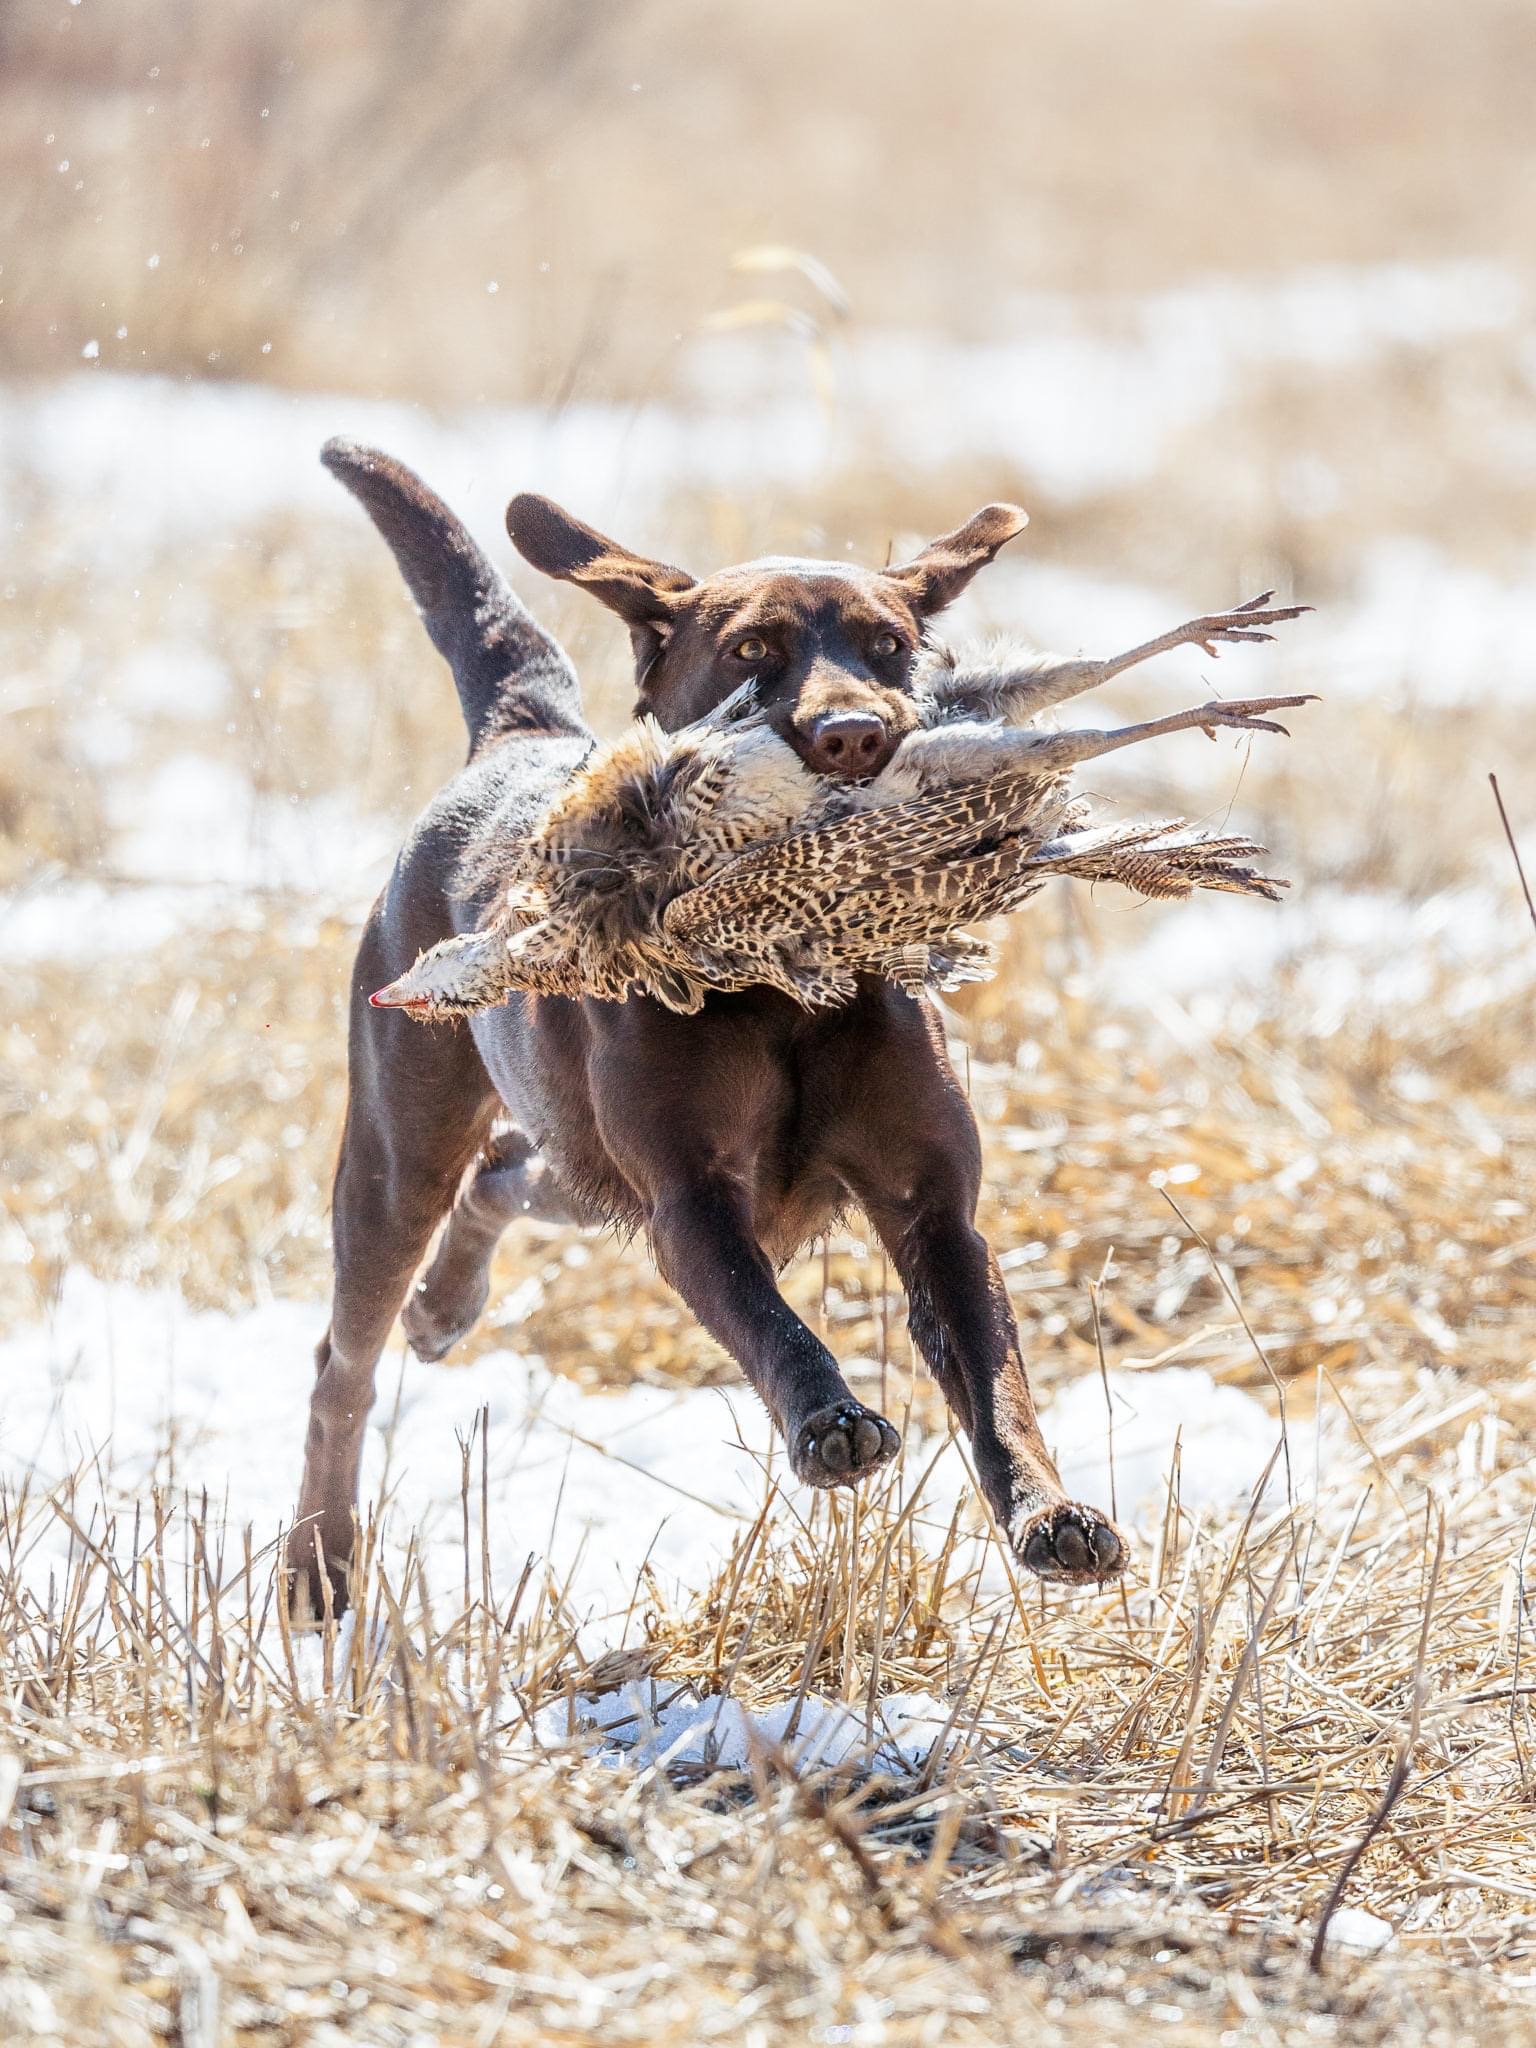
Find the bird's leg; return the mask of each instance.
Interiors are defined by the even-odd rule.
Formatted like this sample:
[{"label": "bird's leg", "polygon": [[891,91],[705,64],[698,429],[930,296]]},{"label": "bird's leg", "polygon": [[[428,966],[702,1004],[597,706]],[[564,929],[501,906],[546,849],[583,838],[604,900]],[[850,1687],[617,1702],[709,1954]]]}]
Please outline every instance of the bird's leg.
[{"label": "bird's leg", "polygon": [[1095,688],[1159,654],[1194,645],[1215,659],[1221,644],[1270,641],[1276,636],[1262,629],[1298,617],[1312,608],[1304,606],[1269,607],[1274,593],[1269,590],[1230,611],[1198,617],[1112,658],[1038,657],[1017,680],[996,692],[1000,707],[1011,720],[1019,721]]},{"label": "bird's leg", "polygon": [[1317,699],[1311,695],[1265,697],[1243,700],[1219,700],[1159,718],[1112,730],[1082,730],[1028,736],[1034,741],[1019,765],[1039,766],[1053,770],[1062,770],[1143,741],[1182,730],[1201,729],[1214,740],[1217,728],[1276,732],[1288,736],[1288,729],[1264,713],[1300,707]]},{"label": "bird's leg", "polygon": [[1228,612],[1198,617],[1099,665],[1101,683],[1161,653],[1187,645],[1196,646],[1213,659],[1219,657],[1219,644],[1272,641],[1275,635],[1260,628],[1295,618],[1312,609],[1306,606],[1268,608],[1274,591],[1267,591]]}]

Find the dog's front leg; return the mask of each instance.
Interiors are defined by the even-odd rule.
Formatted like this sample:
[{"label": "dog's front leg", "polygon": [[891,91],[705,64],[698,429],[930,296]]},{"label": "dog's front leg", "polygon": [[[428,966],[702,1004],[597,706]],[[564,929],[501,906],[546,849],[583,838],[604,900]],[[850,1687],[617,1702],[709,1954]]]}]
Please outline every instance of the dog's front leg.
[{"label": "dog's front leg", "polygon": [[911,1335],[969,1439],[980,1489],[1023,1565],[1043,1578],[1088,1584],[1115,1576],[1125,1565],[1126,1545],[1106,1515],[1069,1499],[1044,1441],[1027,1380],[1015,1319],[997,1262],[974,1224],[981,1172],[980,1140],[974,1118],[945,1054],[937,1021],[926,1008],[890,990],[880,997],[881,1016],[848,1042],[859,1054],[830,1073],[843,1114],[838,1133],[844,1176],[886,1248],[908,1295]]},{"label": "dog's front leg", "polygon": [[713,1337],[738,1361],[783,1434],[792,1468],[802,1482],[820,1487],[856,1483],[896,1454],[900,1441],[890,1423],[854,1398],[829,1350],[793,1311],[778,1290],[770,1264],[753,1232],[748,1202],[740,1183],[719,1172],[683,1173],[652,1205],[648,1219],[649,1236],[661,1271]]},{"label": "dog's front leg", "polygon": [[871,1216],[908,1293],[912,1337],[970,1439],[978,1482],[1021,1563],[1043,1578],[1086,1584],[1115,1576],[1125,1563],[1125,1543],[1106,1516],[1067,1497],[1042,1435],[1027,1380],[1013,1313],[996,1259],[959,1204],[916,1193],[906,1201],[871,1205]]},{"label": "dog's front leg", "polygon": [[888,1423],[853,1397],[831,1353],[782,1298],[762,1239],[771,1233],[758,1210],[761,1160],[781,1152],[794,1118],[794,1092],[784,1038],[799,1015],[780,997],[758,993],[712,1002],[701,1017],[679,1016],[646,999],[586,1006],[592,1044],[587,1066],[595,1121],[605,1152],[630,1188],[660,1270],[705,1328],[740,1365],[784,1436],[792,1469],[803,1482],[822,1487],[856,1482],[895,1455],[899,1438]]}]

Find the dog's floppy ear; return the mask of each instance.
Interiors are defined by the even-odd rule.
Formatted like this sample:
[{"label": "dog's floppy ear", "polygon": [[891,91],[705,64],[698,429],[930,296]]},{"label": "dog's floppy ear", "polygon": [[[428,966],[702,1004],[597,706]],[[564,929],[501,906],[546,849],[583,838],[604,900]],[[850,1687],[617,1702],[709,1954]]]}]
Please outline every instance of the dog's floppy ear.
[{"label": "dog's floppy ear", "polygon": [[955,531],[931,541],[912,561],[885,572],[889,579],[898,584],[922,617],[935,613],[953,601],[981,568],[992,561],[998,550],[1028,525],[1027,515],[1020,508],[1003,502],[985,506]]},{"label": "dog's floppy ear", "polygon": [[657,628],[670,620],[670,598],[693,586],[695,579],[679,569],[637,555],[610,540],[540,495],[525,492],[512,499],[506,514],[507,529],[516,548],[531,565],[547,575],[583,586],[633,628]]}]

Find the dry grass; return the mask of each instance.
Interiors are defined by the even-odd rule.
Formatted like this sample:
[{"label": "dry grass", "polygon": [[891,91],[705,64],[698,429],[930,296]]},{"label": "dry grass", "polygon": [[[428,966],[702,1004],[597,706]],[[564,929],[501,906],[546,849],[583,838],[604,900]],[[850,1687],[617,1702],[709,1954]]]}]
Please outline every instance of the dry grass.
[{"label": "dry grass", "polygon": [[[0,2008],[8,2038],[197,2043],[824,2040],[990,2042],[1023,2026],[1042,2041],[1420,2040],[1528,2039],[1532,1951],[1530,1641],[1524,1562],[1536,1492],[1486,1401],[1472,1415],[1451,1375],[1426,1376],[1412,1401],[1354,1381],[1355,1449],[1332,1456],[1321,1500],[1287,1510],[1279,1480],[1248,1514],[1189,1515],[1171,1491],[1128,1585],[1083,1599],[980,1592],[988,1545],[935,1525],[899,1471],[857,1504],[819,1496],[807,1517],[773,1495],[696,1606],[660,1611],[641,1581],[629,1656],[589,1651],[553,1587],[491,1585],[469,1460],[463,1586],[430,1588],[371,1539],[356,1585],[366,1625],[292,1643],[276,1624],[272,1555],[185,1501],[104,1502],[89,1474],[47,1499],[7,1498],[0,1528]],[[899,1685],[934,1685],[952,1701],[952,1741],[912,1772],[802,1769],[788,1748],[763,1747],[747,1771],[612,1767],[557,1738],[562,1694],[609,1692],[645,1672],[658,1702],[722,1684],[749,1706],[813,1691],[850,1701],[878,1736],[881,1695]],[[1394,1949],[1369,1963],[1331,1947],[1309,1964],[1321,1918],[1341,1901],[1391,1921]],[[28,1581],[28,1553],[68,1534],[69,1563],[42,1588]]]}]

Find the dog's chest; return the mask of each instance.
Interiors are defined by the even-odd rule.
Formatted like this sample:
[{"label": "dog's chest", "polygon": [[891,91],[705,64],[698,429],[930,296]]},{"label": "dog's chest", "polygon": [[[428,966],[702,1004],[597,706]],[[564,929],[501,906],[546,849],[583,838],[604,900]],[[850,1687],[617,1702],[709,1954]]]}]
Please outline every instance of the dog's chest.
[{"label": "dog's chest", "polygon": [[711,998],[697,1015],[679,1015],[643,998],[622,1003],[543,1001],[534,1006],[524,1101],[538,1099],[531,1132],[559,1177],[581,1189],[606,1220],[637,1225],[668,1185],[700,1173],[721,1173],[751,1192],[756,1233],[771,1259],[782,1261],[825,1226],[845,1196],[834,1162],[842,1031],[768,990]]}]

